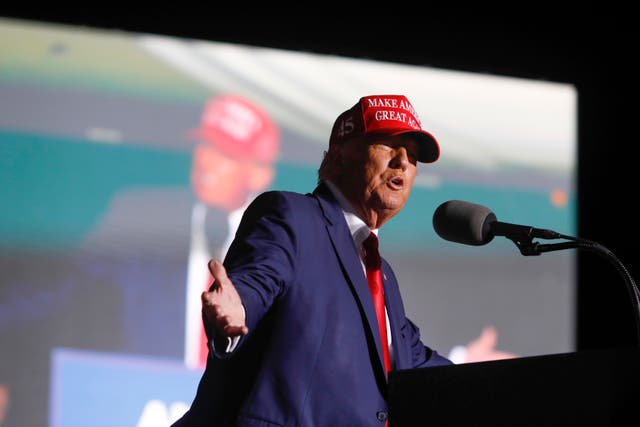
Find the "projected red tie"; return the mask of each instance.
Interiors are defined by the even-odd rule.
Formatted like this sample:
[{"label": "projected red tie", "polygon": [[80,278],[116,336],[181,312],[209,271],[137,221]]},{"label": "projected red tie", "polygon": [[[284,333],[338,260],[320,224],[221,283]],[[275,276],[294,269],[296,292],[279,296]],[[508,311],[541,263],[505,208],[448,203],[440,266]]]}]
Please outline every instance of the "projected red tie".
[{"label": "projected red tie", "polygon": [[[204,322],[200,320],[199,325],[199,337],[198,346],[197,363],[197,367],[202,368],[206,367],[206,364],[209,350],[208,345],[208,338],[205,331],[204,326]],[[210,275],[203,290],[204,291],[208,291],[213,283],[213,279]]]},{"label": "projected red tie", "polygon": [[377,315],[378,327],[381,340],[383,358],[385,366],[385,371],[388,373],[391,369],[389,349],[387,334],[384,295],[383,284],[382,286],[381,261],[378,249],[378,238],[372,231],[368,238],[364,241],[363,246],[365,254],[365,258],[366,276],[372,296]]}]

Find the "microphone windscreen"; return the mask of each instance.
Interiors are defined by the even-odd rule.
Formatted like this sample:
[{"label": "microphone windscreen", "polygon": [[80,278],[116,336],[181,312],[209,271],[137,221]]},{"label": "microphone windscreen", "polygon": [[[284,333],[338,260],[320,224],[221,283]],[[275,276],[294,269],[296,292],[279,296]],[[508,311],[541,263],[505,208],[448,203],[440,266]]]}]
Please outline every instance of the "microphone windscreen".
[{"label": "microphone windscreen", "polygon": [[483,245],[489,242],[493,239],[493,235],[490,231],[490,223],[497,221],[495,214],[489,209],[481,205],[469,202],[458,200],[451,200],[441,204],[435,211],[433,217],[433,226],[437,234],[442,238],[449,241],[470,245],[478,246]]}]

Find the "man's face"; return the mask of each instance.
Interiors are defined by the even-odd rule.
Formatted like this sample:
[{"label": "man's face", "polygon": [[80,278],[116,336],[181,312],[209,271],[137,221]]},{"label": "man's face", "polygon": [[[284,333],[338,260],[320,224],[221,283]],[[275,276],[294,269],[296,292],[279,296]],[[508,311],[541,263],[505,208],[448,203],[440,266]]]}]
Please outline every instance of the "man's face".
[{"label": "man's face", "polygon": [[404,206],[408,198],[416,175],[418,146],[411,137],[401,135],[393,137],[380,136],[373,139],[347,141],[341,148],[342,170],[339,180],[340,187],[346,196],[369,225],[373,228],[377,228],[400,211]]},{"label": "man's face", "polygon": [[249,161],[234,159],[226,156],[207,143],[199,143],[194,151],[191,175],[192,186],[197,197],[207,205],[220,207],[228,211],[232,211],[239,208],[245,204],[249,195],[258,189],[256,183],[256,174],[262,173],[258,166]]}]

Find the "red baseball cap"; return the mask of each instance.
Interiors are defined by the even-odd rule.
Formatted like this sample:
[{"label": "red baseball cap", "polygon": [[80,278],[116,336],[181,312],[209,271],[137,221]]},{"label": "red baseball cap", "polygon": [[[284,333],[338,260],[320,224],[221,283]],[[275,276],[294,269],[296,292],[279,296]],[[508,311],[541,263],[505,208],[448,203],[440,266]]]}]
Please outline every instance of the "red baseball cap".
[{"label": "red baseball cap", "polygon": [[412,105],[404,95],[369,95],[361,98],[353,107],[339,115],[333,126],[330,139],[330,144],[338,144],[355,137],[366,135],[377,135],[394,136],[404,134],[413,136],[419,145],[418,161],[425,163],[435,162],[439,157],[440,151],[438,142],[432,134],[422,129],[418,115]]},{"label": "red baseball cap", "polygon": [[231,158],[253,160],[266,163],[272,163],[277,155],[279,147],[279,132],[277,127],[266,112],[248,100],[236,95],[224,95],[211,99],[206,105],[202,113],[200,127],[194,130],[191,135],[201,141],[209,143]]}]

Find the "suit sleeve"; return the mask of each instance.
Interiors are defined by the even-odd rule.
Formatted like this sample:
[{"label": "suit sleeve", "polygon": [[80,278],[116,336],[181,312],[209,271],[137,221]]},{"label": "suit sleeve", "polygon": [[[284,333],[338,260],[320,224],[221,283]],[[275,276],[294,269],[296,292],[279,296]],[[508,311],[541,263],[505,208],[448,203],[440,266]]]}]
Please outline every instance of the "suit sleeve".
[{"label": "suit sleeve", "polygon": [[453,362],[438,353],[434,350],[424,345],[421,340],[419,329],[412,321],[405,317],[405,323],[403,326],[403,334],[409,337],[411,344],[413,368],[419,368],[436,366],[449,365],[453,364]]},{"label": "suit sleeve", "polygon": [[390,265],[383,258],[383,268],[389,276],[388,287],[384,289],[387,291],[386,296],[392,300],[391,305],[395,307],[393,320],[399,327],[399,336],[407,347],[408,345],[409,354],[404,357],[402,363],[402,368],[420,368],[453,364],[450,360],[442,356],[429,347],[424,345],[421,338],[420,330],[406,315],[396,275]]},{"label": "suit sleeve", "polygon": [[[224,263],[227,273],[237,290],[244,306],[249,334],[241,339],[236,349],[240,347],[244,341],[256,327],[260,321],[269,311],[279,296],[285,291],[295,274],[295,262],[297,251],[296,236],[294,228],[295,217],[290,199],[280,192],[268,192],[260,195],[249,205],[244,214],[235,237],[227,253]],[[205,322],[205,327],[209,333],[213,329]],[[217,356],[222,352],[216,351]]]}]

